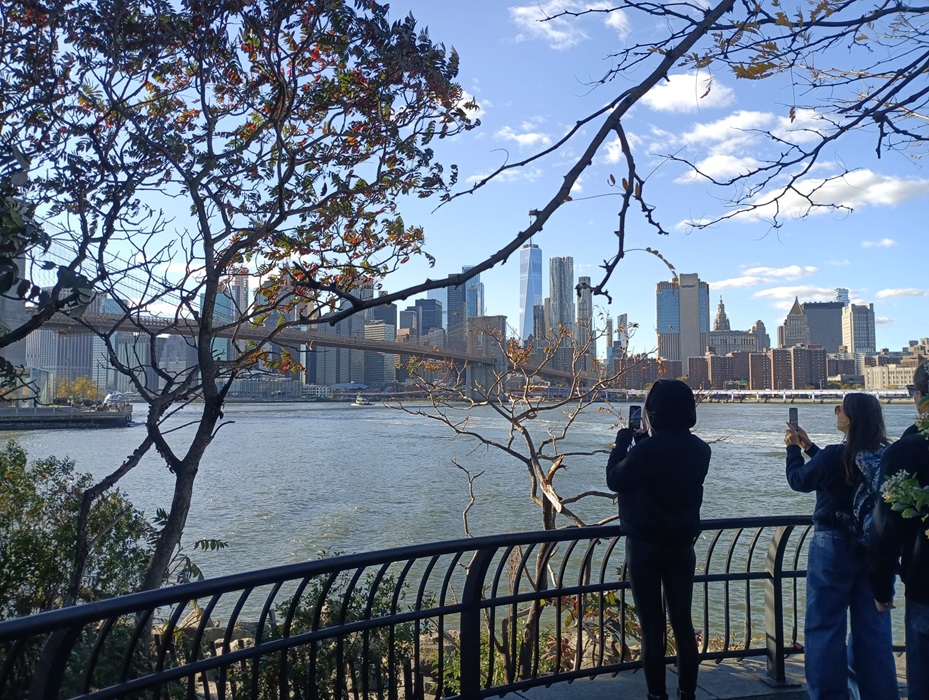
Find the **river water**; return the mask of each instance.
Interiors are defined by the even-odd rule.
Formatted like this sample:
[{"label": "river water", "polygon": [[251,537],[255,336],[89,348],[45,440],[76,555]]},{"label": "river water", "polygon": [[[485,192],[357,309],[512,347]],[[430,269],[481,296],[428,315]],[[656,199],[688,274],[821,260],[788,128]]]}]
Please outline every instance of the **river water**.
[{"label": "river water", "polygon": [[[483,535],[540,528],[539,510],[528,500],[529,482],[524,466],[498,451],[485,449],[432,421],[384,406],[354,407],[347,404],[231,404],[224,413],[231,424],[222,428],[201,465],[185,537],[188,542],[207,537],[226,540],[230,547],[220,552],[195,553],[195,559],[208,577],[291,563],[328,554],[370,550],[463,537],[462,512],[468,502],[468,479],[451,461],[483,473],[474,483],[476,502],[468,518],[472,535]],[[782,404],[704,404],[698,407],[697,435],[712,443],[713,456],[705,487],[703,518],[812,513],[815,495],[792,493],[785,482],[783,436],[788,407]],[[74,458],[78,469],[100,477],[115,469],[143,438],[142,426],[109,430],[45,431],[0,435],[18,438],[32,459],[52,455]],[[154,452],[120,483],[136,505],[150,515],[169,504],[174,479]],[[593,403],[573,426],[562,451],[608,449],[614,437],[615,418]],[[554,483],[562,496],[593,489],[604,490],[605,454],[572,458]],[[839,441],[832,404],[799,404],[800,423],[820,446]],[[899,436],[916,414],[911,403],[884,406],[888,435]],[[488,435],[505,436],[506,425],[487,408],[469,412],[470,426]],[[615,504],[604,498],[577,507],[588,524],[615,514]],[[191,430],[181,426],[197,417],[196,405],[180,411],[170,422],[180,427],[171,438],[180,442]],[[536,437],[561,425],[560,416],[532,421],[531,430]],[[143,419],[145,406],[135,406],[136,420]]]}]

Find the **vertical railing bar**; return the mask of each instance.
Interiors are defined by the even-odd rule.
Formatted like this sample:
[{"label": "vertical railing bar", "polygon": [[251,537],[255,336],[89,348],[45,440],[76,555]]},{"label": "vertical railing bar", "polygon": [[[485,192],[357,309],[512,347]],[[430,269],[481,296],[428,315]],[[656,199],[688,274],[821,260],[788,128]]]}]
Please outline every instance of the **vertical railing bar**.
[{"label": "vertical railing bar", "polygon": [[[291,636],[292,623],[304,592],[312,577],[303,577],[291,597],[290,604],[283,625],[281,629],[282,637],[287,638]],[[289,649],[282,649],[280,652],[279,677],[279,697],[283,700],[289,696],[288,661]],[[325,596],[321,596],[321,600],[325,600]]]},{"label": "vertical railing bar", "polygon": [[[97,637],[87,663],[86,669],[83,675],[83,681],[81,687],[84,694],[89,693],[93,684],[93,674],[95,667],[103,646],[110,632],[115,624],[117,616],[107,618],[103,626],[97,630]],[[128,669],[131,665],[132,651],[131,645],[124,656],[125,660],[123,667],[122,680],[125,680],[128,675]]]},{"label": "vertical railing bar", "polygon": [[777,527],[768,550],[766,569],[768,576],[765,587],[767,674],[776,684],[784,684],[786,680],[784,649],[782,576],[783,570],[783,559],[788,540],[793,529],[792,525]]},{"label": "vertical railing bar", "polygon": [[[799,626],[799,612],[798,575],[792,576],[792,633],[791,637],[792,645],[796,646],[798,642]],[[793,574],[799,573],[800,569],[799,565],[803,546],[809,534],[812,530],[812,525],[808,525],[803,530],[798,539],[793,559]],[[804,579],[806,575],[806,571],[804,569]]]},{"label": "vertical railing bar", "polygon": [[[206,625],[210,618],[211,614],[223,593],[217,593],[212,596],[205,609],[202,610],[199,624],[192,643],[192,658],[188,659],[184,665],[188,665],[196,661],[200,652],[200,645],[202,641]],[[192,700],[196,697],[196,693],[194,689],[196,682],[195,676],[190,676],[188,683],[188,695]],[[204,689],[204,700],[211,700],[210,695],[207,676],[204,672],[201,677]]]},{"label": "vertical railing bar", "polygon": [[[533,678],[538,677],[539,673],[541,657],[541,609],[544,598],[541,592],[549,590],[547,575],[548,564],[557,549],[555,543],[545,543],[540,551],[540,559],[543,565],[536,571],[536,596],[534,604],[540,608],[536,619],[533,637],[534,641],[533,658],[531,673]],[[556,584],[556,588],[562,586],[560,576]]]},{"label": "vertical railing bar", "polygon": [[[488,667],[486,679],[486,685],[490,685],[494,676],[494,671],[496,655],[494,642],[495,636],[495,621],[496,605],[490,604],[488,611],[488,619],[489,650]],[[492,581],[489,600],[492,601],[496,599],[501,576],[508,563],[513,550],[520,548],[517,546],[508,546],[502,554]],[[509,647],[509,639],[502,639],[501,643],[504,649]],[[513,664],[514,653],[511,648],[510,664],[511,668]],[[510,669],[505,669],[508,675],[510,678]]]},{"label": "vertical railing bar", "polygon": [[[625,658],[626,649],[630,647],[627,643],[627,602],[626,604],[627,592],[631,590],[628,581],[628,571],[627,558],[624,551],[623,562],[621,569],[621,579],[622,583],[626,584],[621,590],[621,624],[622,628],[621,651],[621,656]],[[624,541],[624,549],[625,551],[625,539]]]},{"label": "vertical railing bar", "polygon": [[[586,616],[586,602],[588,594],[585,592],[579,594],[578,638],[577,643],[576,663],[575,670],[579,670],[583,668],[583,645],[584,623]],[[587,548],[583,558],[581,567],[578,573],[578,588],[584,588],[589,587],[590,583],[590,573],[591,561],[595,547],[599,542],[598,538],[587,539]],[[559,577],[559,584],[563,586],[563,579]],[[578,539],[573,542],[579,542]]]},{"label": "vertical railing bar", "polygon": [[[341,570],[334,570],[329,572],[317,598],[311,627],[311,631],[319,631],[322,627],[322,613],[327,605],[329,594],[338,578],[344,572]],[[310,698],[319,698],[317,677],[318,673],[318,667],[317,663],[318,651],[321,640],[315,640],[310,646],[310,653],[309,670],[307,680],[307,693]]]},{"label": "vertical railing bar", "polygon": [[168,640],[173,640],[175,629],[181,615],[191,601],[190,598],[179,602],[169,618],[166,624],[161,637],[161,643],[156,662],[155,672],[161,672],[164,668],[164,664],[168,649],[170,644]]},{"label": "vertical railing bar", "polygon": [[[709,581],[705,578],[703,582],[703,626],[704,630],[702,646],[702,653],[706,653],[708,646],[708,641],[710,634],[709,607],[710,594],[709,587]],[[720,541],[725,530],[720,529],[714,531],[715,534],[709,539],[707,550],[703,563],[703,569],[705,574],[710,574],[713,555],[717,545]]]},{"label": "vertical railing bar", "polygon": [[[368,620],[372,619],[373,604],[382,581],[384,580],[384,576],[391,566],[393,562],[385,562],[378,571],[369,589],[368,600],[363,615],[363,619]],[[365,629],[362,633],[362,659],[361,663],[362,683],[362,695],[366,697],[369,691],[368,674],[368,658],[370,651],[370,639],[371,633],[369,629]],[[392,644],[389,647],[392,653]]]},{"label": "vertical railing bar", "polygon": [[[731,627],[731,580],[732,566],[736,549],[744,530],[740,528],[735,533],[728,549],[725,561],[724,606],[724,645],[723,650],[728,652],[730,647]],[[750,616],[751,612],[750,608],[746,605],[746,617]],[[744,583],[746,590],[749,588],[749,581],[745,578]],[[747,566],[750,567],[750,554]],[[707,649],[705,644],[704,653]]]},{"label": "vertical railing bar", "polygon": [[[344,676],[343,669],[345,665],[345,653],[346,639],[344,634],[337,634],[336,669],[336,676],[334,694],[336,698],[341,697],[343,690],[347,691],[347,687],[344,683]],[[338,622],[339,626],[344,626],[353,595],[357,584],[367,567],[358,567],[343,592],[343,599]],[[354,672],[350,669],[350,675],[354,680]]]},{"label": "vertical railing bar", "polygon": [[[612,557],[612,554],[619,541],[619,537],[614,537],[606,547],[600,569],[599,584],[605,584],[607,567]],[[601,593],[600,616],[601,641],[600,652],[598,656],[598,666],[602,666],[605,659],[604,611],[605,606],[604,597],[606,593]],[[620,643],[620,656],[622,661],[624,637],[625,630],[623,625]],[[620,614],[622,621],[624,612],[621,608]]]},{"label": "vertical railing bar", "polygon": [[[278,581],[269,592],[261,611],[256,631],[255,646],[261,645],[265,625],[275,598],[283,585],[284,581]],[[258,689],[260,669],[260,657],[255,657],[252,666],[251,691],[251,697],[255,698],[258,697]]]},{"label": "vertical railing bar", "polygon": [[[398,700],[398,679],[394,671],[396,660],[395,642],[396,638],[396,630],[395,623],[389,623],[388,630],[388,696],[389,700]],[[411,558],[406,560],[406,564],[398,575],[391,603],[390,615],[391,619],[398,614],[399,606],[405,580],[415,560]],[[409,694],[411,690],[410,686],[405,686],[405,693]],[[416,635],[417,630],[413,630]]]},{"label": "vertical railing bar", "polygon": [[[437,674],[439,682],[437,688],[437,699],[444,690],[444,678],[445,616],[444,612],[440,613],[439,622],[437,626],[438,644],[438,655]],[[450,583],[452,575],[456,569],[463,553],[456,553],[446,570],[441,589],[439,604],[439,610],[444,611],[446,604],[446,598],[451,585]],[[462,644],[459,637],[459,645]]]},{"label": "vertical railing bar", "polygon": [[[481,598],[484,580],[492,558],[497,549],[484,548],[476,551],[468,571],[462,596],[462,605],[460,637],[461,645],[460,657],[461,661],[461,697],[467,699],[478,698],[480,694],[480,662]],[[491,647],[490,655],[491,661],[494,655]]]},{"label": "vertical railing bar", "polygon": [[[417,618],[414,624],[414,658],[416,662],[416,670],[411,670],[414,696],[418,700],[424,700],[425,690],[423,683],[421,637],[422,632],[421,621]],[[422,610],[426,587],[432,572],[439,559],[439,555],[432,555],[420,579],[420,583],[415,602],[416,611]],[[442,646],[442,638],[439,634],[439,646]],[[443,614],[439,613],[440,620]]]},{"label": "vertical railing bar", "polygon": [[[558,587],[562,589],[569,562],[577,543],[577,540],[572,540],[566,545],[566,550],[562,556],[561,563],[557,577]],[[575,595],[574,600],[575,606],[580,606],[583,602],[581,595]],[[560,670],[560,659],[561,637],[560,633],[558,637],[559,657],[559,664],[557,668]],[[577,647],[580,642],[580,638],[576,644],[575,663],[577,663]],[[576,617],[576,625],[579,618]],[[558,599],[563,599],[560,595]]]},{"label": "vertical railing bar", "polygon": [[[245,603],[254,590],[254,587],[248,587],[242,591],[230,615],[222,642],[222,655],[229,654],[229,647],[234,630],[235,625],[238,621],[239,616]],[[223,664],[218,671],[217,696],[219,700],[225,700],[226,694],[228,664]]]},{"label": "vertical railing bar", "polygon": [[755,534],[751,540],[747,555],[745,591],[745,598],[746,616],[744,649],[750,648],[752,632],[754,628],[754,620],[752,602],[751,583],[748,579],[748,574],[751,574],[756,549],[762,534],[767,530],[763,526],[755,529]]}]

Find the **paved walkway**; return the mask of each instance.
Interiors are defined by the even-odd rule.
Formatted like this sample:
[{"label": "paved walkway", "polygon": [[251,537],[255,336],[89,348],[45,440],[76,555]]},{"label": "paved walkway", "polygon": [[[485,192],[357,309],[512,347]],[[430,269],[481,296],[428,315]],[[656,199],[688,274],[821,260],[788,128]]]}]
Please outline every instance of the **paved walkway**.
[{"label": "paved walkway", "polygon": [[[805,688],[802,657],[788,659],[787,666],[788,685],[784,687],[774,687],[767,683],[764,658],[753,658],[740,661],[726,661],[721,663],[705,662],[701,664],[698,679],[697,700],[806,700],[808,696]],[[512,694],[508,696],[536,700],[643,700],[647,697],[644,675],[641,671],[625,671],[614,677],[602,676],[588,680],[578,680],[570,684],[563,683],[547,688],[537,688]],[[901,687],[901,698],[906,699],[904,657],[896,656],[899,683]],[[668,685],[670,698],[676,698],[676,674],[673,667],[668,667]]]}]

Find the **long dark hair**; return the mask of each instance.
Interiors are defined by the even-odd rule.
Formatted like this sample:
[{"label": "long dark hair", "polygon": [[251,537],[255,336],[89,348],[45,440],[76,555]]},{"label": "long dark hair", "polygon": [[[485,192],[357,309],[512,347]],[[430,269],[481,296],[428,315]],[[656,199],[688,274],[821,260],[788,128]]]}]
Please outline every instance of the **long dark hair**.
[{"label": "long dark hair", "polygon": [[887,443],[884,419],[879,401],[872,395],[861,393],[848,393],[843,400],[842,409],[848,421],[843,457],[846,479],[849,484],[855,484],[861,479],[861,473],[856,464],[856,458],[859,452],[876,450]]}]

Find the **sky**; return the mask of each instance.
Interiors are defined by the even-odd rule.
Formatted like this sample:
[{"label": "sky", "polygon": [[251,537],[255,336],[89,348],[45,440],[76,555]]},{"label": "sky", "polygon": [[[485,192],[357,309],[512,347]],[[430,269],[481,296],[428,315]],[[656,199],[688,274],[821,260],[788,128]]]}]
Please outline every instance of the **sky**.
[{"label": "sky", "polygon": [[[929,171],[919,159],[895,152],[875,158],[873,133],[837,142],[810,177],[817,178],[852,170],[841,182],[828,185],[824,194],[852,210],[802,216],[798,199],[786,202],[784,226],[775,230],[758,216],[743,216],[696,231],[686,222],[718,216],[729,209],[724,194],[667,157],[670,152],[691,158],[706,172],[728,175],[772,155],[752,129],[764,129],[801,139],[816,117],[801,111],[791,123],[788,112],[798,93],[787,75],[764,81],[737,81],[730,72],[696,73],[679,69],[630,113],[624,124],[637,151],[639,170],[648,174],[646,192],[669,236],[661,236],[634,217],[625,242],[629,251],[607,286],[613,301],[595,299],[597,311],[614,317],[625,312],[639,327],[631,343],[634,351],[652,351],[655,346],[655,284],[672,276],[663,262],[643,249],[654,248],[681,273],[696,273],[710,285],[711,321],[721,296],[733,329],[746,330],[762,319],[773,341],[795,297],[802,301],[832,301],[835,287],[849,288],[853,303],[873,303],[877,324],[877,347],[900,351],[909,341],[929,336],[929,248],[925,223],[929,207]],[[643,20],[613,13],[540,23],[541,8],[574,10],[607,4],[574,0],[540,0],[536,2],[392,0],[391,15],[398,19],[411,11],[433,40],[455,48],[460,56],[459,83],[478,104],[481,127],[436,144],[437,159],[460,167],[459,191],[504,163],[522,159],[556,142],[576,122],[607,103],[631,83],[631,75],[594,87],[612,64],[607,54],[655,28],[634,25]],[[407,201],[400,208],[407,222],[425,226],[427,251],[437,259],[434,271],[418,260],[387,280],[387,290],[456,272],[493,254],[530,223],[529,211],[545,206],[591,134],[593,125],[557,152],[436,209],[437,199]],[[572,196],[534,240],[543,252],[543,294],[548,295],[548,258],[573,256],[576,276],[587,275],[597,282],[603,261],[615,254],[618,198],[609,177],[621,178],[623,168],[615,142],[607,144],[572,192]],[[486,313],[506,315],[511,326],[518,326],[519,254],[484,274]]]}]

